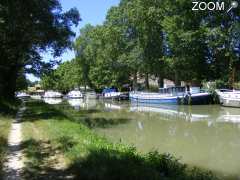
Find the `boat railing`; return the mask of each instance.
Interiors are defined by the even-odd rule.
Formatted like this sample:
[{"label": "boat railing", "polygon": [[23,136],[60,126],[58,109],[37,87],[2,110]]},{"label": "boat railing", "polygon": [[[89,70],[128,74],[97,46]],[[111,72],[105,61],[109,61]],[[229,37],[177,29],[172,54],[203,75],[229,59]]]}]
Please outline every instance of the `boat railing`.
[{"label": "boat railing", "polygon": [[133,91],[135,92],[131,92],[130,95],[131,97],[131,95],[135,96],[133,95],[138,96],[153,97],[159,97],[174,96],[182,96],[186,93],[182,92],[168,93],[159,93],[149,92],[145,92]]}]

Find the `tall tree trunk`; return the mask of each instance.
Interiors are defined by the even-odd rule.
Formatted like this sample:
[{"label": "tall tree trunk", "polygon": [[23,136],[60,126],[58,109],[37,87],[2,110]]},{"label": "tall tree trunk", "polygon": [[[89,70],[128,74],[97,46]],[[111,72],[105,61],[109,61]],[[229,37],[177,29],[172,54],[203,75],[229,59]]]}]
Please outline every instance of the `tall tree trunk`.
[{"label": "tall tree trunk", "polygon": [[5,98],[13,99],[15,95],[16,87],[16,83],[18,72],[17,68],[16,66],[12,66],[8,73],[7,75],[6,73],[5,80],[6,81],[3,88],[3,94]]},{"label": "tall tree trunk", "polygon": [[137,72],[134,72],[133,79],[133,89],[134,91],[137,90]]},{"label": "tall tree trunk", "polygon": [[149,74],[147,72],[145,75],[145,87],[148,91],[149,89]]},{"label": "tall tree trunk", "polygon": [[164,79],[162,75],[158,75],[158,86],[159,88],[163,88],[164,86]]},{"label": "tall tree trunk", "polygon": [[233,60],[231,58],[229,65],[229,81],[228,79],[229,88],[233,88],[234,87],[235,77],[236,68],[235,68]]},{"label": "tall tree trunk", "polygon": [[181,85],[181,81],[179,79],[179,74],[177,70],[175,73],[175,86],[180,86]]}]

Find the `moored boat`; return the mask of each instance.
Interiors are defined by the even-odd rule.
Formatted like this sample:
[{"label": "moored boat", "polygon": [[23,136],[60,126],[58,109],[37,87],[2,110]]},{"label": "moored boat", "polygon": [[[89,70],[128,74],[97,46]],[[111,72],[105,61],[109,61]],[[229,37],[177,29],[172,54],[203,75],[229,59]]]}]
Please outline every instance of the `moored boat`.
[{"label": "moored boat", "polygon": [[159,93],[140,92],[131,92],[129,95],[129,96],[132,102],[133,101],[140,103],[144,103],[159,104],[179,104],[181,100],[182,99],[183,99],[185,91],[183,88],[184,87],[172,87],[170,88],[161,88],[159,92]]},{"label": "moored boat", "polygon": [[116,92],[118,91],[114,88],[107,88],[105,89],[104,89],[102,93],[102,97],[105,99],[120,100],[127,100],[129,97],[128,93],[126,93]]},{"label": "moored boat", "polygon": [[48,104],[52,105],[56,105],[62,103],[63,99],[59,98],[44,98],[43,101]]},{"label": "moored boat", "polygon": [[184,100],[183,104],[188,105],[204,105],[209,104],[212,100],[212,95],[208,92],[201,90],[200,87],[191,87],[189,91],[186,92],[184,96]]},{"label": "moored boat", "polygon": [[236,107],[240,108],[240,91],[238,90],[233,90],[223,89],[219,89],[221,90],[216,90],[216,92],[218,95],[220,100],[220,104],[223,106],[230,107]]},{"label": "moored boat", "polygon": [[63,96],[60,92],[52,91],[46,91],[43,96],[43,98],[62,98]]},{"label": "moored boat", "polygon": [[42,96],[41,98],[41,95],[31,95],[31,98],[35,100],[41,100]]},{"label": "moored boat", "polygon": [[172,87],[168,88],[161,88],[159,92],[160,93],[156,93],[136,92],[132,92],[130,93],[130,97],[131,101],[134,101],[140,103],[162,104],[179,104],[194,105],[207,104],[210,102],[211,98],[211,94],[207,92],[203,92],[199,90],[201,89],[197,87],[190,88],[189,91],[187,88],[183,87]]},{"label": "moored boat", "polygon": [[17,98],[22,99],[26,99],[30,98],[30,95],[24,92],[18,92],[16,95]]},{"label": "moored boat", "polygon": [[67,94],[67,98],[74,99],[84,98],[83,97],[83,95],[81,91],[79,90],[73,90],[71,91]]}]

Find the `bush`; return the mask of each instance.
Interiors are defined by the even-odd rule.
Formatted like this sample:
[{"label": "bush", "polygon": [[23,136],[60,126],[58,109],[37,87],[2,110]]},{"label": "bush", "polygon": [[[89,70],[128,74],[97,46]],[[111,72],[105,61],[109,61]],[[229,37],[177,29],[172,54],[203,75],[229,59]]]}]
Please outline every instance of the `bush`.
[{"label": "bush", "polygon": [[234,83],[234,89],[240,89],[240,82],[236,83]]},{"label": "bush", "polygon": [[143,156],[138,154],[134,149],[125,151],[123,152],[118,150],[104,149],[95,149],[90,151],[89,155],[83,159],[79,159],[74,162],[70,168],[76,176],[77,179],[94,180],[155,180],[213,180],[218,178],[213,176],[210,172],[204,172],[196,168],[188,169],[186,165],[182,164],[176,159],[172,156],[168,154],[160,154],[157,152],[151,152]]}]

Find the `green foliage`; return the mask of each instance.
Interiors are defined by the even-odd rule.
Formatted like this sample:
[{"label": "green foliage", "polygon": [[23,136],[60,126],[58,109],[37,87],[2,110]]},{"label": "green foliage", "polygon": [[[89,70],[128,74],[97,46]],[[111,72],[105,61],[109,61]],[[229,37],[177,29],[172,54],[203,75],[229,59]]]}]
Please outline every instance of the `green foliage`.
[{"label": "green foliage", "polygon": [[78,62],[75,60],[70,61],[72,62],[65,62],[61,64],[60,65],[57,69],[47,74],[43,75],[41,82],[42,87],[47,90],[53,89],[54,90],[59,90],[63,92],[69,92],[67,91],[74,89],[72,88],[78,87],[84,84],[83,80],[82,79],[82,70],[80,66],[78,66]]},{"label": "green foliage", "polygon": [[162,47],[163,41],[163,34],[161,25],[159,23],[159,19],[161,16],[158,2],[154,1],[122,1],[118,7],[111,8],[108,13],[104,25],[95,27],[88,25],[81,30],[81,33],[75,44],[75,49],[77,53],[77,57],[83,70],[85,69],[84,74],[86,83],[91,86],[98,88],[103,88],[106,86],[115,86],[120,88],[124,84],[136,84],[132,78],[138,74],[147,74],[162,75],[164,63],[161,59],[163,55],[163,51]]},{"label": "green foliage", "polygon": [[236,89],[240,89],[240,82],[236,83],[234,85],[235,90]]},{"label": "green foliage", "polygon": [[80,30],[80,35],[76,40],[74,46],[77,64],[81,70],[80,76],[83,84],[96,89],[101,89],[107,86],[114,86],[120,88],[125,84],[130,84],[133,88],[137,88],[137,77],[145,78],[145,88],[149,89],[149,77],[159,78],[158,85],[163,87],[163,79],[166,78],[175,81],[175,85],[180,85],[180,80],[200,85],[202,80],[212,81],[219,79],[228,82],[228,87],[232,87],[234,81],[238,81],[240,72],[239,50],[235,51],[239,44],[239,17],[240,13],[239,9],[233,9],[230,13],[202,11],[192,11],[192,2],[188,0],[181,0],[177,1],[167,0],[121,0],[119,5],[109,9],[104,24],[95,27],[88,24]]}]

